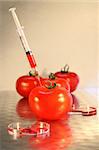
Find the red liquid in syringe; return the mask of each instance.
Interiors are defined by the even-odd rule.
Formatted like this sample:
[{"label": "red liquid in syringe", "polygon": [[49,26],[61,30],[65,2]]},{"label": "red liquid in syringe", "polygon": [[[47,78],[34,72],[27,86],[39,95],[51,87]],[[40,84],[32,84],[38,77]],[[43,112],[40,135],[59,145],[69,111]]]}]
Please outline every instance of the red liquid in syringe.
[{"label": "red liquid in syringe", "polygon": [[36,63],[33,55],[32,52],[28,51],[29,52],[26,52],[27,57],[30,64],[31,68],[35,68],[36,67]]}]

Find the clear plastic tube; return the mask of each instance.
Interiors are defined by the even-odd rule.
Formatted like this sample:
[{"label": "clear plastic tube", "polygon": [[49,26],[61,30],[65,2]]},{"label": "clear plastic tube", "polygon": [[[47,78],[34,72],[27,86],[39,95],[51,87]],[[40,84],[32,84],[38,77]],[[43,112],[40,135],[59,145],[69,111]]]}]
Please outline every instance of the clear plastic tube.
[{"label": "clear plastic tube", "polygon": [[20,134],[22,137],[22,135],[26,136],[24,135],[31,135],[36,137],[37,136],[43,135],[44,134],[48,134],[49,136],[50,128],[50,124],[46,123],[47,122],[38,121],[36,122],[31,123],[33,124],[29,123],[25,123],[27,122],[23,123],[17,122],[9,124],[8,127],[8,132],[11,136],[12,135],[16,137],[20,137]]},{"label": "clear plastic tube", "polygon": [[14,21],[16,25],[18,34],[19,34],[19,37],[21,41],[23,47],[25,51],[27,57],[30,65],[32,69],[33,67],[36,73],[36,65],[37,67],[35,59],[31,50],[29,47],[29,46],[24,33],[23,30],[23,25],[22,27],[19,21],[15,11],[17,9],[15,8],[10,8],[9,10],[12,14]]}]

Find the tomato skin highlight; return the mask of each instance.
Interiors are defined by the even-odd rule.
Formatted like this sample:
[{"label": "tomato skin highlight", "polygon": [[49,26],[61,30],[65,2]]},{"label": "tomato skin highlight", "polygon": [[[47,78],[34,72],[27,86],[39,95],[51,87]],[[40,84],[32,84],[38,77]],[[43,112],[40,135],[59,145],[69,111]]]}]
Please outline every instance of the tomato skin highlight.
[{"label": "tomato skin highlight", "polygon": [[79,78],[77,74],[73,72],[64,73],[60,72],[56,72],[55,75],[56,77],[66,79],[64,80],[68,80],[70,87],[70,92],[71,92],[75,91],[77,87],[79,82]]},{"label": "tomato skin highlight", "polygon": [[43,86],[39,86],[32,90],[29,96],[29,103],[30,107],[34,114],[38,119],[47,120],[57,120],[62,118],[62,116],[71,110],[72,106],[72,97],[71,95],[65,88],[56,86],[55,88],[49,89]]},{"label": "tomato skin highlight", "polygon": [[19,94],[24,97],[28,97],[32,89],[38,86],[39,86],[39,82],[37,78],[33,76],[25,75],[20,77],[19,77],[16,82],[16,89]]}]

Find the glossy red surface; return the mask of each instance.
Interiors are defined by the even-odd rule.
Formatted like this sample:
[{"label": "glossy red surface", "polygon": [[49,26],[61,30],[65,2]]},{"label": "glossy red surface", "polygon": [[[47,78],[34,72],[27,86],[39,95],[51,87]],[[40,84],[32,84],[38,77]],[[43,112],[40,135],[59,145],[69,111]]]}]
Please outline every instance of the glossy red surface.
[{"label": "glossy red surface", "polygon": [[19,77],[16,82],[16,89],[19,94],[24,97],[28,97],[32,89],[40,85],[38,78],[37,78],[33,76],[26,75]]},{"label": "glossy red surface", "polygon": [[63,115],[67,113],[67,112],[71,110],[72,104],[72,97],[71,95],[65,88],[56,86],[55,88],[49,89],[45,87],[41,86],[43,87],[38,87],[32,90],[29,96],[29,104],[31,108],[31,109],[36,117],[41,119],[48,120],[56,120],[62,118]]},{"label": "glossy red surface", "polygon": [[55,75],[56,77],[61,78],[62,78],[68,81],[70,86],[70,92],[71,92],[75,91],[77,87],[79,82],[79,78],[77,74],[73,72],[65,72],[67,73],[63,72],[56,72]]}]

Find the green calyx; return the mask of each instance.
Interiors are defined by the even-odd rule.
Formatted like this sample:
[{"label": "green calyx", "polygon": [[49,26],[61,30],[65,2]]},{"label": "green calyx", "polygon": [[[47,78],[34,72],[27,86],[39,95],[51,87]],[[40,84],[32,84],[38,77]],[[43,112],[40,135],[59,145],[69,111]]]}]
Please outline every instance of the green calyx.
[{"label": "green calyx", "polygon": [[29,76],[34,76],[32,77],[38,76],[38,72],[35,72],[29,71]]},{"label": "green calyx", "polygon": [[61,73],[68,73],[69,71],[69,65],[67,64],[61,69]]},{"label": "green calyx", "polygon": [[54,74],[55,73],[50,73],[49,78],[49,79],[54,80],[56,78]]},{"label": "green calyx", "polygon": [[48,89],[52,89],[56,87],[56,83],[54,83],[54,84],[50,81],[47,82],[51,84],[49,85],[46,84],[45,87]]}]

